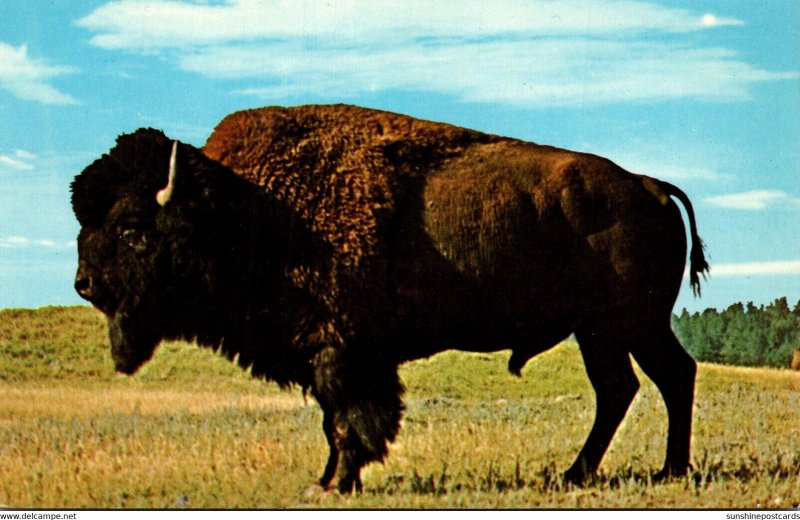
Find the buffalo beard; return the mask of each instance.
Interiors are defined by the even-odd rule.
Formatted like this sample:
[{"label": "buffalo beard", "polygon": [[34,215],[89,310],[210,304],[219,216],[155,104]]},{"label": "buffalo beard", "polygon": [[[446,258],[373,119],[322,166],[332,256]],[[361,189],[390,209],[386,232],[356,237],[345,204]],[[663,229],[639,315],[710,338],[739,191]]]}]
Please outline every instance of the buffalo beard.
[{"label": "buffalo beard", "polygon": [[123,312],[117,312],[115,315],[108,317],[108,323],[112,357],[116,371],[128,375],[132,375],[145,363],[151,358],[161,338],[142,322]]}]

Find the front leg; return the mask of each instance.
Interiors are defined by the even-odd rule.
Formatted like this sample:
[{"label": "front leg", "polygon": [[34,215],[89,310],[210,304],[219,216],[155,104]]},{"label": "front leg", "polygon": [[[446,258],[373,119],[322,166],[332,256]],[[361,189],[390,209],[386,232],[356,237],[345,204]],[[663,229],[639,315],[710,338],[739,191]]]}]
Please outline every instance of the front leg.
[{"label": "front leg", "polygon": [[397,366],[392,363],[386,363],[378,357],[370,355],[350,355],[332,347],[327,347],[319,352],[313,359],[314,375],[312,393],[324,411],[323,427],[329,444],[330,454],[320,484],[325,488],[330,488],[335,476],[335,489],[344,494],[350,494],[355,489],[361,491],[360,469],[369,462],[382,460],[388,451],[387,443],[393,441],[398,431],[402,408],[401,396],[404,391],[397,375]]},{"label": "front leg", "polygon": [[332,480],[336,473],[340,454],[334,433],[333,418],[333,413],[329,411],[324,411],[323,427],[329,447],[329,457],[322,477],[319,482],[320,486],[324,489],[328,489]]},{"label": "front leg", "polygon": [[339,447],[337,450],[340,454],[337,476],[337,482],[336,489],[343,494],[348,494],[354,490],[359,493],[363,491],[363,487],[360,476],[360,470],[369,460],[370,453],[364,449],[356,435],[353,435],[352,431],[349,426],[340,422],[340,426],[336,430],[336,442]]}]

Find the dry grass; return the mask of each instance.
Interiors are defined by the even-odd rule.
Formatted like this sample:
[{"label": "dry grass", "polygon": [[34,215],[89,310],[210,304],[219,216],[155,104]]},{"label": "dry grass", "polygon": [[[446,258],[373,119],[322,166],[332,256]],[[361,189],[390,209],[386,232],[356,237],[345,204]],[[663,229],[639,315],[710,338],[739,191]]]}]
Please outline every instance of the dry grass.
[{"label": "dry grass", "polygon": [[[307,497],[302,492],[321,472],[326,454],[319,409],[312,401],[306,404],[299,391],[285,392],[248,378],[228,363],[191,346],[166,344],[143,372],[132,379],[115,376],[107,363],[101,321],[90,309],[77,308],[0,315],[1,374],[0,385],[0,502],[14,507],[73,508],[518,508],[793,507],[800,503],[800,374],[783,370],[747,369],[701,365],[698,380],[692,477],[654,486],[647,477],[661,465],[666,435],[666,415],[658,391],[641,375],[644,384],[603,463],[598,481],[584,488],[564,487],[557,475],[569,466],[586,437],[593,418],[593,396],[574,344],[566,343],[534,359],[518,379],[505,372],[507,354],[483,355],[447,353],[403,367],[408,407],[401,433],[384,465],[372,464],[364,473],[365,493],[354,497],[323,496]],[[48,345],[49,360],[64,370],[36,363],[39,345]]]},{"label": "dry grass", "polygon": [[134,391],[128,388],[111,388],[104,390],[60,386],[44,387],[10,385],[0,387],[0,417],[12,416],[18,419],[51,416],[60,418],[69,417],[88,417],[111,413],[157,416],[180,410],[185,413],[194,415],[211,412],[226,408],[232,408],[250,412],[257,411],[267,412],[297,408],[307,404],[299,393],[284,393],[273,395],[251,395],[239,393],[229,393],[159,389],[141,389]]}]

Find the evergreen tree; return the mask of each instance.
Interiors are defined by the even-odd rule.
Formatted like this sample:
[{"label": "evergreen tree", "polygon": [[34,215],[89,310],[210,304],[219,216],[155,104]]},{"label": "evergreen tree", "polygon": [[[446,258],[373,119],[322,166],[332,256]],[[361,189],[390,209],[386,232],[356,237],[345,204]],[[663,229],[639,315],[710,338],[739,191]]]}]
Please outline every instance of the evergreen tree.
[{"label": "evergreen tree", "polygon": [[789,364],[793,350],[797,347],[798,331],[797,317],[791,312],[786,297],[777,300],[765,308],[765,316],[767,325],[766,340],[767,348],[764,354],[764,361],[768,366],[785,367]]},{"label": "evergreen tree", "polygon": [[710,308],[700,313],[691,314],[684,308],[678,316],[673,316],[673,328],[678,338],[689,352],[699,361],[720,363],[745,366],[769,366],[782,368],[788,366],[795,348],[800,348],[800,300],[791,310],[785,297],[776,300],[767,306],[756,307],[752,302],[732,304],[720,314],[716,309]]},{"label": "evergreen tree", "polygon": [[698,360],[717,363],[725,361],[722,358],[722,343],[726,325],[725,320],[715,309],[711,308],[704,311],[694,321],[692,328],[692,332],[695,337],[693,354]]}]

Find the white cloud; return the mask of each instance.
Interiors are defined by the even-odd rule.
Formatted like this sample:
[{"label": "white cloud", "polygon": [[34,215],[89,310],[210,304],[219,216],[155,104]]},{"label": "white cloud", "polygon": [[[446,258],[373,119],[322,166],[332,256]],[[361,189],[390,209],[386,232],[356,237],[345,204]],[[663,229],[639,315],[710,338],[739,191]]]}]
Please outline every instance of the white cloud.
[{"label": "white cloud", "polygon": [[[770,261],[752,262],[711,264],[709,274],[710,278],[729,277],[779,276],[789,276],[800,275],[800,260],[787,260],[785,261]],[[689,275],[688,266],[684,273],[684,278],[688,279]]]},{"label": "white cloud", "polygon": [[274,44],[268,53],[259,45],[223,46],[199,50],[180,58],[181,68],[217,78],[276,78],[274,85],[242,91],[266,98],[282,97],[293,94],[325,94],[333,91],[340,95],[387,89],[427,90],[456,95],[467,101],[496,102],[524,105],[576,105],[689,97],[730,99],[747,97],[749,83],[787,77],[757,70],[742,62],[731,60],[724,51],[716,49],[699,50],[679,48],[663,43],[635,43],[585,39],[535,40],[462,43],[454,45],[409,44],[401,48],[360,49],[303,48],[302,44]]},{"label": "white cloud", "polygon": [[712,277],[749,276],[765,276],[788,275],[800,275],[800,260],[791,260],[787,261],[777,261],[738,263],[718,264],[712,265],[710,273]]},{"label": "white cloud", "polygon": [[728,18],[720,18],[711,13],[707,13],[701,17],[701,21],[702,25],[708,27],[728,26],[737,25],[743,25],[744,23],[740,20]]},{"label": "white cloud", "polygon": [[74,248],[77,243],[73,240],[64,243],[60,243],[49,239],[34,239],[23,236],[9,236],[5,238],[0,237],[0,248],[17,248],[40,247],[51,249],[55,248],[68,249]]},{"label": "white cloud", "polygon": [[514,34],[527,36],[623,33],[627,34],[651,31],[682,32],[697,30],[713,25],[742,24],[737,20],[718,18],[711,14],[697,15],[688,10],[671,8],[637,0],[612,0],[601,3],[591,0],[500,0],[492,2],[453,0],[408,0],[401,2],[390,0],[321,2],[317,0],[234,0],[214,5],[165,0],[130,0],[107,3],[80,20],[77,24],[99,33],[92,38],[92,43],[100,47],[116,49],[157,49],[269,38],[323,38],[341,41],[377,41],[388,36],[405,40],[430,37],[464,38]]},{"label": "white cloud", "polygon": [[4,240],[0,239],[3,242],[11,246],[23,246],[27,245],[31,242],[27,237],[17,236],[11,236]]},{"label": "white cloud", "polygon": [[19,149],[15,150],[14,154],[17,158],[25,160],[35,160],[39,157],[37,155],[31,152],[24,150]]},{"label": "white cloud", "polygon": [[6,155],[0,155],[0,165],[4,165],[12,168],[16,170],[30,170],[35,169],[33,165],[27,162],[14,158],[10,157]]},{"label": "white cloud", "polygon": [[10,92],[15,96],[21,99],[48,104],[62,105],[77,104],[77,100],[68,94],[61,92],[50,84],[50,80],[55,77],[74,72],[74,68],[49,65],[42,60],[29,57],[27,46],[23,45],[17,48],[0,41],[0,87]]},{"label": "white cloud", "polygon": [[746,192],[707,197],[705,201],[712,205],[725,208],[747,210],[761,210],[773,204],[785,202],[796,204],[800,203],[800,199],[796,199],[789,196],[786,192],[779,190],[754,190]]},{"label": "white cloud", "polygon": [[691,47],[681,35],[725,25],[742,25],[743,21],[635,0],[592,1],[588,0],[510,0],[491,2],[465,2],[461,0],[359,1],[320,2],[313,0],[234,0],[221,4],[194,3],[160,0],[134,0],[104,4],[77,23],[95,32],[92,43],[103,48],[145,53],[160,53],[176,61],[181,68],[213,78],[243,80],[254,83],[238,92],[270,99],[306,94],[344,96],[379,90],[433,91],[471,101],[537,106],[593,104],[692,97],[726,100],[747,98],[752,83],[800,77],[797,72],[769,72],[748,65],[727,49]]},{"label": "white cloud", "polygon": [[38,158],[36,154],[25,150],[17,149],[11,154],[0,154],[0,170],[4,166],[14,170],[23,171],[31,170],[35,169]]}]

